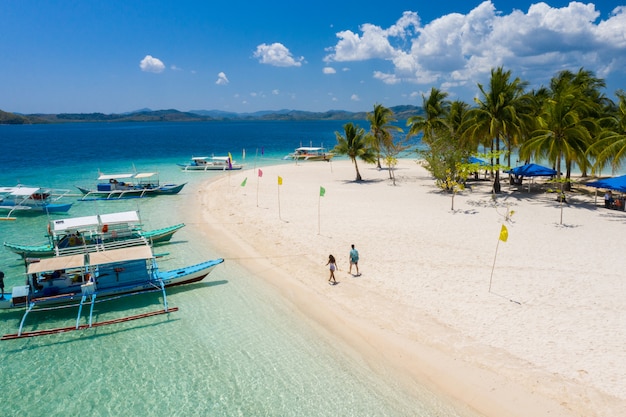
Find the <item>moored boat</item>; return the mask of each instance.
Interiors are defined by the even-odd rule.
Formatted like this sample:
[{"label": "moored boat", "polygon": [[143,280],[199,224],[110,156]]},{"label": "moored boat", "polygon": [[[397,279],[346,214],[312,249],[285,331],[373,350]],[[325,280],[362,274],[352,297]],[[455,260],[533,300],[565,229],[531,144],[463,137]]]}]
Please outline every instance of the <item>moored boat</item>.
[{"label": "moored boat", "polygon": [[223,171],[230,170],[238,170],[242,169],[243,165],[237,163],[227,156],[213,156],[209,157],[203,156],[198,157],[192,157],[190,163],[184,164],[177,164],[184,171],[200,171],[219,170]]},{"label": "moored boat", "polygon": [[170,195],[179,193],[186,184],[161,184],[158,178],[158,174],[153,172],[142,172],[144,173],[124,174],[100,174],[97,180],[96,189],[91,189],[77,186],[83,195],[82,200],[99,199],[110,200],[128,198],[137,198],[161,195]]},{"label": "moored boat", "polygon": [[6,216],[0,217],[0,219],[7,219],[14,220],[13,214],[19,211],[35,212],[48,214],[51,213],[66,213],[71,207],[73,203],[60,203],[57,201],[70,193],[70,190],[65,190],[18,185],[10,187],[0,187],[0,210],[7,212]]},{"label": "moored boat", "polygon": [[186,225],[180,224],[158,229],[146,231],[142,230],[138,211],[128,211],[115,213],[51,220],[48,225],[47,237],[49,242],[37,245],[32,245],[4,242],[6,248],[24,257],[47,257],[70,253],[97,251],[113,247],[128,246],[147,243],[156,244],[168,242],[176,232]]},{"label": "moored boat", "polygon": [[325,148],[321,147],[300,147],[295,149],[293,153],[287,155],[282,159],[292,159],[298,161],[300,160],[305,161],[330,161],[334,156],[334,154],[330,152]]},{"label": "moored boat", "polygon": [[[167,271],[160,271],[151,249],[148,245],[143,245],[83,254],[68,255],[38,260],[27,264],[26,269],[26,284],[14,287],[0,302],[0,309],[26,309],[17,333],[2,337],[7,339],[51,333],[47,330],[23,333],[24,322],[28,314],[32,311],[78,306],[78,313],[75,329],[91,327],[94,304],[127,295],[153,291],[163,291],[164,311],[168,310],[165,288],[201,281],[218,265],[225,261],[220,258],[185,267]],[[88,326],[80,325],[81,312],[84,305],[90,305]],[[62,327],[58,332],[69,330]]]}]

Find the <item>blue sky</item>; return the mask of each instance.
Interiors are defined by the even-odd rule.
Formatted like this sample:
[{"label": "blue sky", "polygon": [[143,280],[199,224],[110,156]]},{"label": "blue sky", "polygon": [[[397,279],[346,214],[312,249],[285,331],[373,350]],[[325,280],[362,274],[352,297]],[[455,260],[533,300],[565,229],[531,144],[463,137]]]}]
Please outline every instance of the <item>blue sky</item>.
[{"label": "blue sky", "polygon": [[241,112],[286,109],[321,111],[335,109],[370,111],[376,103],[391,106],[403,104],[422,105],[422,96],[434,86],[450,93],[450,97],[472,102],[479,83],[487,83],[491,69],[501,65],[535,87],[546,84],[559,70],[586,68],[607,81],[606,94],[613,99],[616,89],[626,89],[626,4],[616,1],[572,2],[551,0],[547,3],[503,0],[391,1],[344,0],[307,2],[283,1],[250,2],[197,0],[103,1],[70,0],[1,0],[0,5],[0,110],[24,113],[98,112],[119,113],[138,109],[219,110]]}]

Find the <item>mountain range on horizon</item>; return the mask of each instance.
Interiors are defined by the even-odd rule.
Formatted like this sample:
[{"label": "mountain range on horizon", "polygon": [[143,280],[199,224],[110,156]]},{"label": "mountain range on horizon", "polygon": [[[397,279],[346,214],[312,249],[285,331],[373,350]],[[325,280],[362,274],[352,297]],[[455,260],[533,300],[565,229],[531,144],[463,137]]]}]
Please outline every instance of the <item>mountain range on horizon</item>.
[{"label": "mountain range on horizon", "polygon": [[[184,112],[175,109],[155,110],[146,108],[118,114],[90,113],[24,114],[7,112],[0,110],[0,124],[31,124],[89,122],[151,122],[216,121],[241,120],[366,120],[368,112],[352,112],[341,110],[329,110],[325,112],[314,112],[288,109],[259,111],[250,113],[241,113],[218,110],[192,110]],[[423,109],[417,106],[409,105],[400,105],[389,108],[394,112],[394,117],[398,120],[405,120],[412,116],[423,114]]]}]

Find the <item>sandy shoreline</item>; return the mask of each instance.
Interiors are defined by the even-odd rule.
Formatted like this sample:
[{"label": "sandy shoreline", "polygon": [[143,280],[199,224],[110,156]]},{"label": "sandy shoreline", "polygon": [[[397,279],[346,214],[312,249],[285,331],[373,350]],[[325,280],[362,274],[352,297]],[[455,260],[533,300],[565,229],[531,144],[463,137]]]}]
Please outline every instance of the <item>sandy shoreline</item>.
[{"label": "sandy shoreline", "polygon": [[[223,256],[244,266],[262,278],[303,314],[344,341],[377,372],[392,373],[409,388],[416,381],[487,416],[595,416],[618,415],[626,406],[626,338],[622,316],[626,306],[626,287],[621,276],[625,266],[619,233],[626,222],[626,214],[595,206],[593,196],[572,196],[563,211],[563,225],[559,224],[561,212],[553,194],[513,192],[505,184],[494,205],[488,183],[479,184],[454,198],[455,211],[451,211],[451,198],[437,190],[427,172],[411,160],[402,160],[396,171],[397,185],[392,187],[386,171],[359,164],[365,182],[354,183],[355,170],[349,161],[264,166],[261,179],[254,170],[244,170],[203,185],[197,193],[207,234],[218,238]],[[348,275],[348,252],[353,242],[360,251],[361,278]],[[338,286],[328,286],[327,254],[333,253],[339,262]],[[508,242],[497,241],[502,223],[509,228]],[[507,209],[516,211],[509,222],[505,220]],[[327,191],[324,197],[319,196],[320,185]],[[283,186],[277,185],[277,176],[283,177]],[[606,240],[613,235],[615,243]]]}]

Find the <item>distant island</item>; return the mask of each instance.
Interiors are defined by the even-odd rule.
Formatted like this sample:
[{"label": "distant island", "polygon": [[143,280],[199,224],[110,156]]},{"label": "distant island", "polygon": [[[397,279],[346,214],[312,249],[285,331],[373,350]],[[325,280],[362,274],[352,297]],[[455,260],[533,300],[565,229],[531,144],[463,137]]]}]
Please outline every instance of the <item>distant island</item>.
[{"label": "distant island", "polygon": [[[324,112],[314,112],[293,110],[262,111],[251,113],[243,113],[227,112],[216,110],[197,110],[182,112],[174,109],[158,110],[143,109],[137,111],[119,114],[86,113],[34,114],[21,114],[7,112],[0,110],[0,124],[33,124],[107,122],[193,122],[243,120],[283,120],[287,121],[308,120],[366,120],[368,112],[351,112],[339,110],[331,110]],[[407,105],[390,107],[397,120],[405,120],[412,116],[423,114],[423,109],[417,106]]]}]

